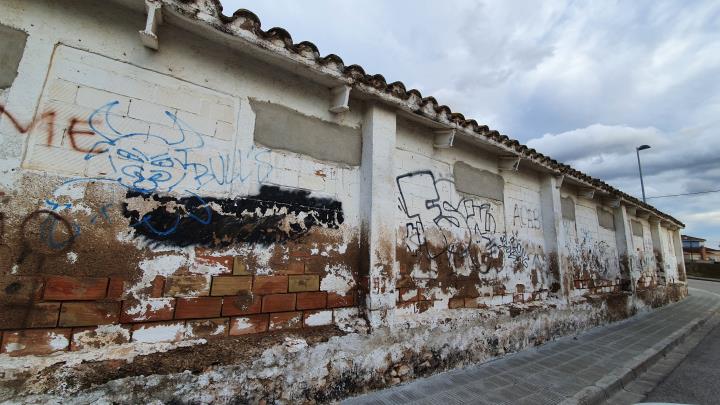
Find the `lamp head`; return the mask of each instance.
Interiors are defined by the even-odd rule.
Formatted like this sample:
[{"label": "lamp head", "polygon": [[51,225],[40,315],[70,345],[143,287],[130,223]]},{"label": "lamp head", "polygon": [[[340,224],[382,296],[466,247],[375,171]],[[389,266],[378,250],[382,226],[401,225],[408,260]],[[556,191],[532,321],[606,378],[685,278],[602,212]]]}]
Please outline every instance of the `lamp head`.
[{"label": "lamp head", "polygon": [[641,145],[636,148],[638,151],[648,149],[652,148],[648,145]]}]

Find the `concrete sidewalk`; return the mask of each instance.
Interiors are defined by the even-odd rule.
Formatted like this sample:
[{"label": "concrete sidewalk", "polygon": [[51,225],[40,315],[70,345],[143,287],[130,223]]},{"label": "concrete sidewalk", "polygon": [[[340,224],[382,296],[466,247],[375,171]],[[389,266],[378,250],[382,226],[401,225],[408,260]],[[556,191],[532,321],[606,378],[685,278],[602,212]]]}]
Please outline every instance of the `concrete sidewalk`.
[{"label": "concrete sidewalk", "polygon": [[599,327],[576,337],[568,337],[528,350],[479,365],[443,373],[404,385],[345,400],[344,404],[548,404],[601,403],[612,396],[700,326],[720,308],[720,296],[692,287],[689,297],[681,302],[604,327]]}]

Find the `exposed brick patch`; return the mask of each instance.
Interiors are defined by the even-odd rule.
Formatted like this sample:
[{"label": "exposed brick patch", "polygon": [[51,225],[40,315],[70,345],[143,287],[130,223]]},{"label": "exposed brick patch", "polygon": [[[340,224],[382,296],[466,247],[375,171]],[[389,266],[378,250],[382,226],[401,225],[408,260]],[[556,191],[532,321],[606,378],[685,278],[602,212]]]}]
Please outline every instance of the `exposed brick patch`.
[{"label": "exposed brick patch", "polygon": [[118,300],[122,299],[124,293],[126,280],[124,278],[114,277],[110,277],[109,281],[107,293],[107,299]]},{"label": "exposed brick patch", "polygon": [[153,278],[151,293],[150,291],[150,297],[154,298],[158,298],[163,296],[164,294],[164,289],[166,280],[165,277],[157,275],[154,279]]},{"label": "exposed brick patch", "polygon": [[205,296],[209,295],[210,289],[210,279],[208,276],[200,275],[192,275],[190,276],[172,276],[168,277],[165,283],[165,296],[178,297],[182,297]]},{"label": "exposed brick patch", "polygon": [[299,312],[287,312],[270,314],[269,330],[290,329],[296,329],[302,327],[302,312],[298,311]]},{"label": "exposed brick patch", "polygon": [[465,302],[464,298],[451,298],[448,304],[448,308],[451,309],[463,308],[465,304]]},{"label": "exposed brick patch", "polygon": [[325,308],[327,305],[327,292],[305,292],[297,294],[297,310],[316,309]]},{"label": "exposed brick patch", "polygon": [[213,277],[211,289],[211,296],[233,296],[238,295],[240,291],[248,291],[252,289],[252,276],[222,276],[218,277]]},{"label": "exposed brick patch", "polygon": [[284,293],[288,292],[288,276],[284,275],[277,276],[254,276],[253,292],[263,295],[268,294]]},{"label": "exposed brick patch", "polygon": [[420,313],[424,312],[428,310],[434,306],[433,301],[418,301],[415,305],[417,312],[421,312]]},{"label": "exposed brick patch", "polygon": [[419,293],[419,300],[430,301],[431,301],[436,299],[435,292],[429,289],[423,288],[422,289],[418,289]]},{"label": "exposed brick patch", "polygon": [[325,264],[323,258],[311,257],[305,263],[305,274],[325,274]]},{"label": "exposed brick patch", "polygon": [[176,303],[175,318],[178,319],[205,318],[211,318],[220,317],[222,304],[222,297],[198,297],[196,298],[179,298]]},{"label": "exposed brick patch", "polygon": [[187,322],[186,333],[186,339],[194,339],[203,338],[207,339],[228,336],[229,332],[229,318],[218,318],[214,319],[191,320]]},{"label": "exposed brick patch", "polygon": [[123,300],[120,318],[120,322],[125,323],[160,321],[170,320],[173,319],[175,308],[176,298],[158,298],[156,299],[150,299],[141,301],[137,300]]},{"label": "exposed brick patch", "polygon": [[296,294],[275,294],[271,295],[267,295],[263,297],[262,306],[262,312],[278,312],[293,311],[295,308],[296,298]]},{"label": "exposed brick patch", "polygon": [[327,308],[346,307],[355,305],[355,291],[349,291],[344,296],[334,292],[328,292],[327,299]]},{"label": "exposed brick patch", "polygon": [[61,308],[59,322],[59,327],[93,326],[116,323],[119,318],[120,306],[120,302],[64,302]]},{"label": "exposed brick patch", "polygon": [[305,271],[305,263],[302,261],[297,260],[293,260],[288,264],[286,273],[290,275],[294,275],[303,274]]},{"label": "exposed brick patch", "polygon": [[109,281],[109,278],[80,278],[60,276],[51,276],[47,278],[43,296],[45,300],[97,300],[105,298]]},{"label": "exposed brick patch", "polygon": [[20,304],[0,305],[0,329],[14,329],[37,328],[49,328],[57,326],[58,319],[60,311],[60,302],[49,302],[47,303]]},{"label": "exposed brick patch", "polygon": [[268,330],[269,315],[265,314],[260,315],[252,315],[243,317],[231,318],[229,335],[239,335],[263,332]]},{"label": "exposed brick patch", "polygon": [[262,297],[258,295],[255,295],[250,292],[246,292],[235,296],[227,296],[223,298],[222,316],[230,316],[254,314],[261,312]]},{"label": "exposed brick patch", "polygon": [[248,270],[247,266],[244,261],[244,257],[242,256],[235,256],[233,262],[233,269],[232,274],[235,275],[253,275]]},{"label": "exposed brick patch", "polygon": [[56,351],[67,350],[69,346],[71,333],[71,329],[33,329],[35,330],[9,331],[3,333],[2,352],[7,353],[11,356],[38,355],[45,355]]},{"label": "exposed brick patch", "polygon": [[295,292],[318,291],[320,284],[319,279],[319,275],[290,275],[289,278],[289,292]]}]

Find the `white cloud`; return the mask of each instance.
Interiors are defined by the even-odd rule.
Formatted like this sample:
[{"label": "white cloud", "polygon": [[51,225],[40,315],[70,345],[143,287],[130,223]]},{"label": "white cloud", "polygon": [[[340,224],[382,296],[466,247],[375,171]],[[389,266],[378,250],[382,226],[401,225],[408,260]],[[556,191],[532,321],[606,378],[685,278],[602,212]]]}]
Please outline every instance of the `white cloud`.
[{"label": "white cloud", "polygon": [[[265,29],[275,26],[285,27],[297,42],[306,39],[316,44],[323,55],[336,52],[347,64],[358,63],[370,73],[381,73],[389,81],[400,80],[465,115],[524,142],[546,154],[569,163],[632,194],[640,195],[634,147],[649,143],[653,149],[641,152],[648,196],[720,188],[720,165],[717,153],[720,140],[720,2],[672,0],[645,2],[572,0],[556,0],[539,2],[447,0],[441,3],[432,0],[341,2],[330,0],[222,0],[227,15],[241,6],[258,14]],[[695,214],[713,213],[720,204],[720,196],[711,194],[700,197],[659,199],[649,201],[689,224],[687,230],[720,242],[720,232]]]}]

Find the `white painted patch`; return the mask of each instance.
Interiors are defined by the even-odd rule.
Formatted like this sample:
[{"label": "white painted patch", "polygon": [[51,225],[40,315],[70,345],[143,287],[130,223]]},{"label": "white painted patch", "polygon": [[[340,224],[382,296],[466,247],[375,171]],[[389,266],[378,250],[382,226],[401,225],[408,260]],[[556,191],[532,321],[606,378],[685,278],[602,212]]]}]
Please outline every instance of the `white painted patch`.
[{"label": "white painted patch", "polygon": [[327,274],[321,281],[320,290],[323,291],[334,292],[344,297],[348,291],[353,288],[354,282],[351,270],[342,265],[328,265],[324,268]]},{"label": "white painted patch", "polygon": [[63,335],[59,335],[55,333],[50,333],[49,338],[49,346],[54,350],[62,350],[68,347],[69,341],[67,337]]},{"label": "white painted patch", "polygon": [[103,325],[99,326],[95,329],[96,333],[101,334],[119,334],[129,339],[130,335],[129,330],[117,324],[113,325],[112,324],[108,325]]},{"label": "white painted patch", "polygon": [[72,182],[64,184],[60,186],[53,192],[53,196],[57,198],[62,197],[68,197],[72,200],[81,200],[84,196],[86,183],[77,181],[79,182]]},{"label": "white painted patch", "polygon": [[128,308],[126,311],[128,314],[138,318],[140,320],[144,320],[146,315],[149,313],[158,311],[167,308],[171,307],[173,302],[173,298],[150,298],[142,300],[140,303]]},{"label": "white painted patch", "polygon": [[290,353],[295,353],[300,351],[308,347],[306,340],[299,338],[294,338],[286,337],[285,340],[284,345]]},{"label": "white painted patch", "polygon": [[128,288],[128,294],[137,299],[144,299],[140,293],[143,289],[150,286],[157,275],[168,276],[174,274],[179,268],[188,264],[189,260],[187,256],[179,255],[162,255],[151,259],[146,259],[140,262],[139,267],[143,271],[141,280]]},{"label": "white painted patch", "polygon": [[146,273],[151,272],[158,275],[163,275],[165,276],[173,274],[176,270],[186,264],[187,264],[188,260],[186,256],[176,255],[162,255],[151,259],[147,259],[140,262],[139,267]]},{"label": "white painted patch", "polygon": [[10,343],[5,346],[6,352],[10,353],[13,352],[22,350],[26,348],[26,345],[19,343],[12,342],[14,343]]},{"label": "white painted patch", "polygon": [[182,337],[185,331],[185,325],[180,323],[179,324],[161,325],[144,327],[133,332],[133,341],[148,343],[168,342],[178,340]]},{"label": "white painted patch", "polygon": [[74,264],[78,261],[77,260],[78,256],[77,253],[71,251],[67,253],[67,259],[69,263]]},{"label": "white painted patch", "polygon": [[416,290],[408,290],[408,291],[401,295],[401,297],[403,301],[407,301],[413,298],[418,295],[418,291]]},{"label": "white painted patch", "polygon": [[306,325],[311,326],[317,326],[328,325],[332,324],[332,313],[331,309],[326,311],[322,311],[308,315],[305,321]]},{"label": "white painted patch", "polygon": [[248,320],[248,318],[240,317],[238,318],[233,318],[234,326],[237,329],[246,329],[252,327],[252,325]]},{"label": "white painted patch", "polygon": [[211,275],[216,275],[225,274],[232,270],[228,268],[228,267],[216,262],[212,263],[206,262],[195,261],[190,269],[190,272],[193,273]]},{"label": "white painted patch", "polygon": [[219,324],[216,329],[212,334],[213,335],[219,335],[224,334],[224,333],[226,330],[226,325],[224,324]]}]

